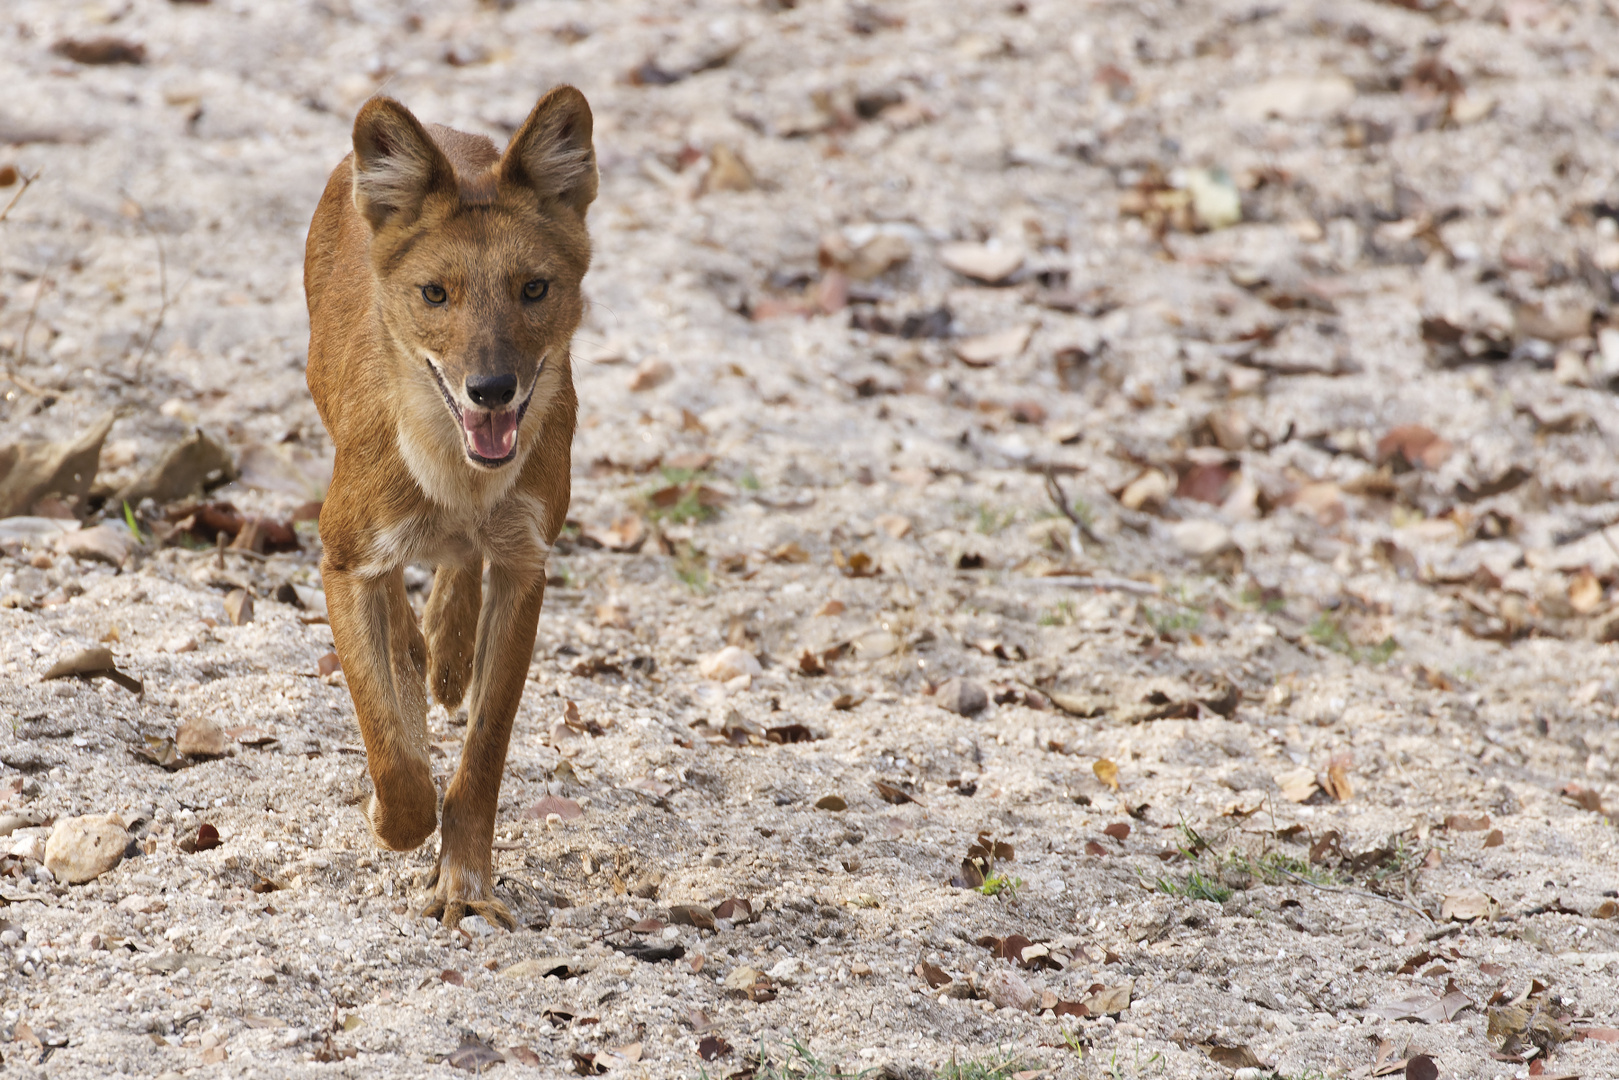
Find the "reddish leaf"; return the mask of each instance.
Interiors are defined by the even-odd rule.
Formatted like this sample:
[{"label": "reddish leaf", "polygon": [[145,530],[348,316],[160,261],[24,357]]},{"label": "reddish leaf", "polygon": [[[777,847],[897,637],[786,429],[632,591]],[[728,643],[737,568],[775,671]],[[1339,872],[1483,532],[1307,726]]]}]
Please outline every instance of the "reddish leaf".
[{"label": "reddish leaf", "polygon": [[930,988],[936,989],[950,983],[954,980],[941,968],[925,961],[917,964],[915,968],[915,974],[926,982]]},{"label": "reddish leaf", "polygon": [[465,985],[465,979],[460,971],[453,969],[444,969],[440,974],[441,981],[459,987]]},{"label": "reddish leaf", "polygon": [[582,816],[582,808],[577,801],[562,797],[547,795],[538,800],[524,811],[524,817],[545,821],[552,814],[556,814],[564,820],[571,820]]},{"label": "reddish leaf", "polygon": [[538,1067],[543,1059],[529,1046],[523,1044],[506,1048],[505,1055],[509,1058],[531,1067]]},{"label": "reddish leaf", "polygon": [[1085,843],[1085,854],[1093,856],[1105,856],[1109,854],[1108,850],[1102,845],[1093,840]]},{"label": "reddish leaf", "polygon": [[753,918],[753,910],[749,900],[741,898],[728,898],[714,908],[713,913],[716,918],[730,920],[737,924],[748,922]]},{"label": "reddish leaf", "polygon": [[1117,822],[1109,825],[1102,830],[1104,834],[1122,842],[1130,835],[1131,827],[1128,823],[1121,822]]},{"label": "reddish leaf", "polygon": [[1561,790],[1561,794],[1575,805],[1583,809],[1597,813],[1604,813],[1600,794],[1593,790],[1574,783],[1568,783]]}]

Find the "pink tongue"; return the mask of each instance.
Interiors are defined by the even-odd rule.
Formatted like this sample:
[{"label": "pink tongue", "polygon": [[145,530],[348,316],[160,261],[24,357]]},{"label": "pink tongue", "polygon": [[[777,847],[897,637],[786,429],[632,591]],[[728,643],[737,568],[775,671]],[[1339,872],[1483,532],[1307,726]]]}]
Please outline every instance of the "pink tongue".
[{"label": "pink tongue", "polygon": [[517,427],[517,409],[507,409],[494,412],[483,410],[467,409],[463,414],[463,423],[469,443],[474,452],[481,457],[496,460],[506,457],[514,447]]}]

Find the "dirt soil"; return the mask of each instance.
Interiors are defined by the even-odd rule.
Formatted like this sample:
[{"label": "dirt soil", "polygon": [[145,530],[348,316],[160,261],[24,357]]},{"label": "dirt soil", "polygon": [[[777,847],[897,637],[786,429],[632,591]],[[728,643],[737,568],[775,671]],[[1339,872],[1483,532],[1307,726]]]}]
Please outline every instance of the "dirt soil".
[{"label": "dirt soil", "polygon": [[[727,1076],[813,1058],[851,1073],[1116,1077],[1311,1077],[1438,1076],[1619,1076],[1616,807],[1619,520],[1619,322],[1609,325],[1619,279],[1619,12],[1610,0],[1412,0],[1323,4],[1018,2],[320,3],[9,0],[1,28],[0,201],[20,195],[0,226],[0,443],[75,439],[117,410],[83,498],[45,497],[0,523],[1,1050],[4,1076],[448,1077],[502,1052],[501,1075]],[[197,428],[228,449],[236,479],[204,497],[279,528],[321,496],[331,450],[304,385],[303,233],[359,103],[381,89],[433,120],[506,139],[546,87],[575,82],[593,103],[602,176],[588,319],[575,344],[580,407],[570,527],[558,547],[502,798],[496,860],[519,931],[425,921],[415,880],[433,854],[377,851],[360,820],[365,758],[322,611],[315,524],[217,552],[185,492],[143,501],[131,484]],[[61,819],[114,812],[130,835],[123,861],[85,885],[59,880],[41,862]],[[96,645],[144,687],[44,674]],[[433,711],[438,770],[453,771],[465,719]],[[93,538],[39,520],[76,511]]]}]

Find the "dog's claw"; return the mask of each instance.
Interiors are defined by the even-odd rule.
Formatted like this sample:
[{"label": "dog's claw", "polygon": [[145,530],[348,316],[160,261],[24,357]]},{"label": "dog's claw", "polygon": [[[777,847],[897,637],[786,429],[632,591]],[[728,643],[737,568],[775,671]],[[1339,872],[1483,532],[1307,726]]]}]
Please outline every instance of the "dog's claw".
[{"label": "dog's claw", "polygon": [[446,900],[435,897],[424,910],[424,916],[438,919],[448,929],[455,929],[463,919],[473,915],[481,916],[490,924],[510,931],[516,929],[517,921],[507,906],[499,900],[475,900],[453,899]]}]

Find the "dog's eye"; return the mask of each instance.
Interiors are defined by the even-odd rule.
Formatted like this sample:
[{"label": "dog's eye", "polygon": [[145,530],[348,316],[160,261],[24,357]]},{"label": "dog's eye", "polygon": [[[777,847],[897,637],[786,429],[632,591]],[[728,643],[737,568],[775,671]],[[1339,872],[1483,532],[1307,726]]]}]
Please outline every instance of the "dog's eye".
[{"label": "dog's eye", "polygon": [[525,300],[532,301],[538,301],[547,295],[549,287],[549,282],[543,279],[537,279],[527,282],[523,287],[522,293]]},{"label": "dog's eye", "polygon": [[423,287],[421,291],[425,301],[433,306],[441,306],[447,301],[447,292],[441,285],[431,284]]}]

